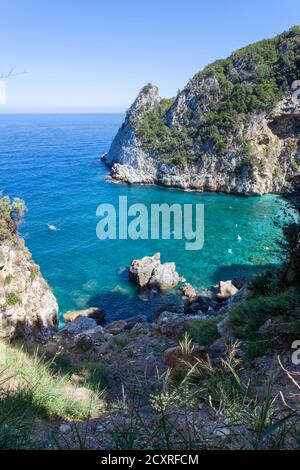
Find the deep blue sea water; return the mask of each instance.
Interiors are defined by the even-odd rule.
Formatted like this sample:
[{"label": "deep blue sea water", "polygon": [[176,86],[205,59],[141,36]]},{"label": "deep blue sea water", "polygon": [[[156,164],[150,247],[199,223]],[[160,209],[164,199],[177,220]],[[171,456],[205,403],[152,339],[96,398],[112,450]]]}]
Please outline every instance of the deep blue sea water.
[{"label": "deep blue sea water", "polygon": [[[70,309],[78,309],[100,304],[107,312],[109,320],[124,318],[137,313],[152,313],[159,304],[172,301],[176,294],[172,293],[162,296],[154,295],[151,301],[146,302],[139,299],[137,289],[129,283],[126,268],[132,259],[160,251],[163,261],[175,261],[180,274],[197,287],[207,286],[220,280],[249,276],[268,265],[276,262],[274,251],[274,240],[279,235],[272,225],[272,220],[286,202],[275,195],[248,198],[218,194],[184,192],[162,188],[120,185],[106,182],[107,170],[99,160],[99,156],[107,151],[114,136],[123,119],[122,114],[86,114],[82,115],[0,115],[0,189],[6,194],[23,198],[28,208],[25,222],[21,228],[27,244],[58,299],[61,314]],[[203,203],[205,207],[205,242],[201,251],[186,251],[182,240],[142,240],[138,241],[112,240],[100,241],[96,235],[96,208],[101,202],[117,204],[119,195],[127,195],[129,203],[142,202],[148,206],[152,203]],[[47,224],[54,224],[60,230],[50,231]],[[238,234],[243,238],[238,241]]]}]

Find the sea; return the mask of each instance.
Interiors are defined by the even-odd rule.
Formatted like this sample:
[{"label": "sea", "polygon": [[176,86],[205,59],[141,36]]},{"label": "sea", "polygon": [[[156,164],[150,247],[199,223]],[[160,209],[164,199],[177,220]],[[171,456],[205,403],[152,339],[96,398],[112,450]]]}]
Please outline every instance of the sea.
[{"label": "sea", "polygon": [[[124,114],[0,114],[0,189],[3,195],[24,198],[28,211],[20,229],[21,234],[58,300],[61,324],[65,311],[82,309],[92,306],[100,306],[106,311],[108,322],[142,313],[152,315],[161,305],[179,302],[178,292],[172,291],[162,294],[155,291],[149,295],[142,292],[128,280],[128,267],[133,259],[160,252],[163,262],[175,261],[178,273],[200,290],[215,284],[221,280],[235,279],[240,282],[265,269],[278,263],[276,252],[277,241],[281,236],[281,232],[274,224],[274,219],[280,215],[287,202],[278,195],[270,195],[250,197],[212,193],[187,192],[155,186],[140,186],[112,183],[107,180],[108,170],[99,157],[107,151],[124,118]],[[127,196],[128,204],[142,203],[150,210],[151,204],[202,204],[204,208],[204,243],[201,250],[186,250],[186,240],[172,239],[111,239],[99,240],[96,231],[99,218],[96,214],[99,204],[111,204],[118,209],[119,196]]]}]

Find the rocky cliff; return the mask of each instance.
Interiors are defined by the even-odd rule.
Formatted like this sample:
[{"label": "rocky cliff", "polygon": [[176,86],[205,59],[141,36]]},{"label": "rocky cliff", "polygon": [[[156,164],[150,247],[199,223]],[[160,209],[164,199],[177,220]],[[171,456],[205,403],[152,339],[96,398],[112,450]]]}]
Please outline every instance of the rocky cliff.
[{"label": "rocky cliff", "polygon": [[21,337],[43,341],[56,329],[58,308],[56,300],[46,281],[42,276],[38,265],[34,263],[30,253],[25,246],[24,242],[17,233],[17,212],[20,208],[20,201],[11,204],[7,197],[0,201],[0,337],[10,339]]},{"label": "rocky cliff", "polygon": [[300,78],[300,27],[294,27],[289,31],[269,40],[265,40],[239,50],[226,59],[215,62],[193,77],[182,91],[173,99],[161,99],[158,88],[149,84],[143,88],[127,113],[125,119],[104,159],[111,170],[111,178],[131,183],[157,184],[201,191],[219,191],[243,194],[256,194],[291,191],[300,178],[300,101],[297,97],[297,82]]}]

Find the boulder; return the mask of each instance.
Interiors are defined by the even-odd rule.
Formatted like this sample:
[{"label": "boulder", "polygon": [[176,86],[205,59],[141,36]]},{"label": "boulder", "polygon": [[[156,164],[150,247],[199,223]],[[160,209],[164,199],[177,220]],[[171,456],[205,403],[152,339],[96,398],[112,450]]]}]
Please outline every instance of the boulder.
[{"label": "boulder", "polygon": [[140,314],[126,319],[126,327],[127,329],[131,329],[138,323],[145,323],[147,322],[147,318],[146,315]]},{"label": "boulder", "polygon": [[184,314],[176,312],[170,312],[166,311],[161,313],[157,320],[157,326],[156,328],[159,333],[171,337],[177,337],[181,335],[185,331],[186,325],[185,318]]},{"label": "boulder", "polygon": [[190,351],[184,352],[180,346],[172,347],[166,350],[164,354],[164,358],[166,363],[169,368],[174,370],[181,368],[185,361],[192,365],[193,365],[199,360],[205,360],[207,357],[206,349],[204,346],[196,345],[192,345]]},{"label": "boulder", "polygon": [[198,295],[196,290],[190,283],[186,283],[181,286],[180,290],[184,298],[185,297],[189,302],[193,302],[197,300],[198,299]]},{"label": "boulder", "polygon": [[74,336],[86,330],[89,330],[94,328],[98,325],[97,324],[95,320],[91,318],[83,316],[78,316],[72,321],[68,322],[65,326],[59,333],[63,336]]},{"label": "boulder", "polygon": [[91,402],[95,402],[98,401],[98,397],[96,393],[92,390],[88,388],[84,387],[79,387],[74,390],[72,394],[72,397],[74,401],[89,405]]},{"label": "boulder", "polygon": [[217,324],[217,330],[220,336],[227,342],[231,341],[233,338],[233,336],[229,326],[229,320],[227,316],[226,316],[218,323]]},{"label": "boulder", "polygon": [[169,312],[174,312],[183,314],[184,312],[184,305],[170,304],[164,304],[156,310],[153,316],[153,320],[157,320],[161,313],[168,311]]},{"label": "boulder", "polygon": [[219,284],[218,291],[216,296],[219,301],[223,301],[227,300],[230,297],[234,295],[238,292],[238,289],[233,285],[231,280],[227,280],[229,281],[220,281]]},{"label": "boulder", "polygon": [[224,338],[218,338],[211,344],[210,349],[211,350],[216,353],[220,354],[221,353],[225,353],[226,351],[226,342]]},{"label": "boulder", "polygon": [[101,308],[97,307],[92,307],[82,310],[74,311],[70,311],[65,314],[64,315],[64,319],[67,321],[71,321],[75,320],[78,316],[82,316],[94,319],[98,325],[102,324],[105,320],[105,313]]},{"label": "boulder", "polygon": [[175,263],[165,263],[161,264],[154,269],[151,278],[149,282],[149,286],[157,288],[161,290],[166,290],[174,288],[178,285],[179,280],[179,276],[176,271],[176,267]]},{"label": "boulder", "polygon": [[105,341],[104,336],[104,329],[99,325],[95,327],[95,328],[83,331],[83,332],[77,334],[74,339],[74,345],[75,349],[83,351],[88,351],[94,348],[94,346],[95,346],[103,341]]},{"label": "boulder", "polygon": [[137,284],[141,287],[144,287],[148,285],[154,269],[160,265],[160,253],[156,253],[155,255],[151,256],[146,256],[139,260],[133,260],[130,266],[129,271],[129,276],[130,280]]},{"label": "boulder", "polygon": [[124,320],[119,320],[111,323],[105,328],[105,333],[109,333],[113,335],[116,335],[122,332],[126,329],[127,325],[127,322]]},{"label": "boulder", "polygon": [[[134,282],[143,288],[148,287],[155,289],[165,290],[175,288],[179,281],[179,276],[176,270],[175,263],[167,263],[161,264],[160,259],[160,253],[157,253],[152,256],[147,256],[139,260],[135,260],[130,264],[129,273],[130,280]],[[149,294],[148,296],[142,300],[148,300]]]}]

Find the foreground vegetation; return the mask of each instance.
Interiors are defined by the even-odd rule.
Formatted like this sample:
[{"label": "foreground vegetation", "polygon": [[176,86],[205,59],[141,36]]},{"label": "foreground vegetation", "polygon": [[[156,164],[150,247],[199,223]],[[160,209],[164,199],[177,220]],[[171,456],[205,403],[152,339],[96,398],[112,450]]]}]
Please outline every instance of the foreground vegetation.
[{"label": "foreground vegetation", "polygon": [[38,432],[34,432],[38,421],[49,422],[62,419],[69,420],[85,420],[99,412],[103,403],[105,382],[105,371],[101,363],[82,362],[80,370],[85,372],[86,380],[80,385],[94,392],[86,397],[81,395],[76,395],[77,390],[70,380],[71,375],[78,371],[78,367],[72,366],[68,359],[58,353],[50,358],[40,352],[39,348],[11,345],[0,342],[0,449],[38,448],[39,444]]},{"label": "foreground vegetation", "polygon": [[[296,217],[287,221],[278,248],[282,263],[280,269],[270,270],[253,278],[247,285],[247,296],[238,303],[233,303],[228,311],[208,319],[201,319],[189,323],[187,330],[178,341],[178,337],[166,339],[158,334],[148,336],[146,331],[124,332],[111,338],[111,342],[98,344],[98,348],[80,352],[68,347],[64,349],[53,341],[43,346],[0,343],[0,449],[85,449],[106,448],[122,449],[283,449],[300,447],[300,374],[291,370],[291,343],[300,336],[300,223]],[[173,366],[167,367],[166,348],[177,351]],[[226,324],[229,339],[220,334],[220,322]],[[12,203],[5,202],[4,212],[12,217]],[[16,299],[9,299],[13,306]]]}]

